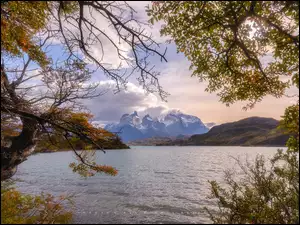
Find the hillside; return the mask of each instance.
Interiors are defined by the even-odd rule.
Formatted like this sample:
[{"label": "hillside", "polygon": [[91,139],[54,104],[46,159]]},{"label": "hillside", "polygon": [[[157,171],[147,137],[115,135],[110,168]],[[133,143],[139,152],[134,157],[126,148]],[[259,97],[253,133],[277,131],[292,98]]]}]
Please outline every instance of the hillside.
[{"label": "hillside", "polygon": [[207,133],[203,134],[196,135],[192,135],[189,139],[178,139],[172,140],[166,139],[164,140],[162,139],[154,145],[190,145],[223,146],[285,146],[288,136],[278,129],[279,121],[271,118],[254,117],[250,117],[245,119],[234,122],[222,124],[217,126],[212,127]]},{"label": "hillside", "polygon": [[208,133],[201,135],[194,135],[188,140],[187,145],[230,145],[261,146],[284,146],[289,136],[284,134],[276,127],[279,125],[279,121],[271,118],[254,117],[250,117],[236,122],[228,123],[213,127]]}]

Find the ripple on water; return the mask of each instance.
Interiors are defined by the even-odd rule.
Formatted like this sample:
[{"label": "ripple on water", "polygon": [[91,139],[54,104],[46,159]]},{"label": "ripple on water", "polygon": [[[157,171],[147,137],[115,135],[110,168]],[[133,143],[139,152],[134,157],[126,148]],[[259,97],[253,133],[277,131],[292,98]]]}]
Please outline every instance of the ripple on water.
[{"label": "ripple on water", "polygon": [[154,171],[155,174],[175,174],[173,172],[165,171]]},{"label": "ripple on water", "polygon": [[242,156],[247,154],[253,158],[259,152],[269,157],[275,153],[278,148],[242,147],[194,147],[136,147],[128,151],[109,151],[104,155],[100,152],[96,152],[98,163],[113,166],[119,170],[119,175],[112,177],[104,175],[99,175],[86,179],[81,178],[70,170],[67,164],[75,159],[70,152],[59,152],[48,154],[40,154],[32,156],[26,161],[20,165],[15,177],[24,181],[15,183],[22,192],[37,194],[43,191],[57,195],[61,193],[68,194],[75,194],[74,199],[76,207],[74,214],[74,223],[101,223],[108,224],[119,223],[123,224],[146,223],[209,223],[208,217],[202,210],[203,206],[214,208],[213,202],[205,198],[209,193],[207,180],[213,180],[222,181],[223,169],[235,165],[229,156]]}]

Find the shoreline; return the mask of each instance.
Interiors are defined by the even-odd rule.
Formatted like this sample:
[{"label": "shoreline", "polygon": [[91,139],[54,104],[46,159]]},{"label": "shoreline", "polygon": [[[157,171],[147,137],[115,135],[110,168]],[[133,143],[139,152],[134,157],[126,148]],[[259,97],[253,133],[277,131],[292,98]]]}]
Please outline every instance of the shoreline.
[{"label": "shoreline", "polygon": [[252,145],[254,146],[248,145],[129,145],[132,146],[151,147],[168,147],[172,146],[179,147],[271,147],[284,148],[282,147],[286,148],[288,146],[283,146],[267,145]]},{"label": "shoreline", "polygon": [[[74,151],[71,149],[59,149],[61,150],[49,151],[40,151],[34,152],[34,154],[45,153],[52,153],[59,152],[63,152]],[[100,149],[92,149],[88,150],[82,149],[74,149],[77,151],[103,151]],[[122,148],[118,149],[103,149],[104,151],[111,150],[128,150],[131,148]]]}]

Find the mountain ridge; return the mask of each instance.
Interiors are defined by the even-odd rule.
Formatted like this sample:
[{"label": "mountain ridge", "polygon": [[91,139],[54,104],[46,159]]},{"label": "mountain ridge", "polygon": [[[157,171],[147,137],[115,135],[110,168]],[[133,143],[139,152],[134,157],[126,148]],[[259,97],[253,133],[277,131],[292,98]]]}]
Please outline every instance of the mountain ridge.
[{"label": "mountain ridge", "polygon": [[125,142],[155,137],[171,137],[181,135],[189,135],[206,133],[209,129],[204,124],[198,117],[182,113],[181,111],[177,110],[171,110],[157,118],[153,118],[148,114],[141,119],[135,110],[132,114],[123,114],[120,119],[119,123],[108,124],[103,128],[111,132],[120,132],[120,138]]},{"label": "mountain ridge", "polygon": [[188,138],[176,138],[178,139],[165,138],[146,140],[140,140],[138,143],[130,142],[130,145],[147,145],[152,144],[161,146],[162,145],[173,145],[190,146],[188,145],[197,146],[284,146],[289,137],[288,135],[284,134],[284,132],[278,128],[279,121],[272,118],[256,117],[250,117],[238,121],[217,125],[212,127],[207,133],[194,135]]}]

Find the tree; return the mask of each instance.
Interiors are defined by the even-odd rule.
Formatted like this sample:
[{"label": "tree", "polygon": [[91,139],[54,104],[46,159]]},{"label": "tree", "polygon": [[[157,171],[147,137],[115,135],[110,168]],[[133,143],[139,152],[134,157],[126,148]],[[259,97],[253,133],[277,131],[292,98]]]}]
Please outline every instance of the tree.
[{"label": "tree", "polygon": [[[52,151],[69,149],[73,146],[76,150],[89,149],[94,149],[98,147],[91,141],[87,141],[83,140],[76,136],[72,136],[67,139],[64,136],[66,131],[57,129],[50,131],[50,128],[47,133],[41,135],[38,142],[36,147],[37,147],[36,151],[43,152],[43,149],[47,150],[48,149],[52,149]],[[91,138],[92,136],[94,141],[104,148],[107,148],[107,143],[115,141],[118,137],[114,134],[101,128],[97,128],[90,124],[90,120],[94,117],[90,113],[82,112],[77,113],[71,112],[68,114],[63,114],[64,119],[69,122],[71,126],[80,125],[86,129],[86,132],[91,133]],[[111,144],[117,144],[116,142]],[[70,142],[72,146],[68,143]]]},{"label": "tree", "polygon": [[6,142],[10,140],[5,139],[8,137],[13,137],[19,135],[20,131],[22,128],[22,126],[17,122],[19,121],[15,120],[8,115],[3,114],[2,116],[1,114],[1,141],[2,145],[5,145]]},{"label": "tree", "polygon": [[[151,21],[160,20],[166,22],[161,31],[161,35],[170,35],[177,46],[178,51],[183,53],[191,62],[192,75],[199,77],[200,81],[208,80],[207,92],[217,92],[221,101],[229,105],[237,101],[250,101],[248,106],[252,107],[266,95],[281,97],[285,94],[285,90],[293,84],[299,86],[299,35],[297,30],[299,26],[299,1],[224,1],[220,2],[208,1],[199,1],[175,2],[154,2],[151,9],[148,9],[148,14],[152,16]],[[273,61],[265,64],[267,54],[274,57]]]},{"label": "tree", "polygon": [[41,29],[45,27],[47,22],[47,17],[49,16],[49,12],[47,12],[47,3],[42,1],[38,2],[17,2],[1,1],[1,54],[9,54],[15,56],[21,56],[22,52],[27,54],[34,60],[38,61],[42,65],[46,65],[48,61],[44,53],[36,43],[34,39],[34,35]]},{"label": "tree", "polygon": [[[41,140],[37,143],[37,148],[59,149],[59,150],[68,148],[73,150],[75,154],[78,159],[79,163],[71,163],[70,166],[74,172],[79,172],[83,177],[92,176],[97,172],[103,172],[112,175],[117,175],[117,170],[110,166],[103,166],[97,165],[92,161],[90,156],[94,154],[93,149],[97,149],[100,146],[102,150],[107,147],[108,143],[116,140],[116,135],[101,128],[96,128],[92,126],[88,120],[93,117],[91,114],[83,112],[76,113],[65,110],[63,115],[60,116],[60,120],[64,123],[60,125],[65,128],[63,129],[56,129],[52,131],[48,131],[44,134],[40,135]],[[90,140],[85,140],[79,136],[66,133],[65,129],[68,129],[69,126],[71,128],[76,127],[79,129],[83,129],[79,132],[83,135],[89,135]],[[50,127],[46,127],[46,131],[52,128]],[[77,150],[87,150],[82,152]],[[35,151],[39,151],[38,149]]]},{"label": "tree", "polygon": [[[6,138],[11,140],[9,146],[1,146],[1,180],[5,180],[13,176],[18,165],[34,152],[37,139],[41,134],[53,130],[63,130],[66,141],[72,135],[93,143],[101,149],[100,144],[95,142],[88,124],[72,123],[70,116],[65,119],[64,115],[71,115],[70,112],[82,112],[83,110],[80,100],[97,96],[106,93],[97,89],[97,85],[90,82],[93,72],[101,70],[108,78],[115,80],[117,92],[125,84],[129,76],[137,74],[140,82],[147,91],[156,92],[163,98],[167,95],[160,86],[157,78],[159,74],[149,62],[148,57],[154,55],[158,56],[165,61],[165,53],[158,52],[159,46],[143,28],[143,24],[136,19],[134,9],[125,2],[89,1],[45,1],[41,2],[1,1],[1,113],[10,119],[18,121],[22,126],[21,132],[16,136]],[[115,48],[116,54],[120,59],[122,64],[126,64],[127,69],[122,69],[122,65],[115,67],[103,61],[105,47],[103,43],[108,43]],[[65,48],[61,56],[54,59],[48,54],[48,50],[52,48],[54,40],[59,42]],[[115,174],[115,170],[88,163],[81,156],[77,155],[81,161],[97,171]],[[103,21],[113,28],[113,33],[105,33],[105,27],[97,25],[96,21]],[[96,43],[100,50],[100,58],[92,50]],[[130,50],[126,51],[121,46],[125,46]],[[37,78],[39,82],[32,82]],[[12,59],[16,63],[11,63]]]},{"label": "tree", "polygon": [[[178,52],[184,53],[191,63],[192,75],[198,77],[202,81],[208,81],[207,91],[217,93],[221,101],[228,106],[238,101],[249,101],[245,109],[251,108],[268,94],[278,98],[284,96],[289,87],[295,86],[299,88],[299,1],[191,1],[165,2],[155,1],[147,10],[152,23],[160,20],[165,23],[161,29],[161,34],[170,36],[177,46]],[[291,136],[287,143],[288,150],[284,152],[279,150],[270,162],[271,167],[266,166],[266,160],[261,157],[257,157],[253,166],[249,162],[245,165],[238,161],[245,176],[242,180],[236,181],[233,174],[227,171],[225,178],[227,189],[214,181],[210,181],[211,187],[211,198],[216,200],[219,207],[217,211],[207,210],[211,220],[216,223],[299,223],[299,99],[298,103],[287,108],[281,122],[282,126]],[[271,56],[272,60],[266,63],[266,56]]]},{"label": "tree", "polygon": [[[92,133],[88,133],[91,129],[88,124],[72,123],[72,110],[77,110],[81,107],[77,100],[98,96],[104,92],[96,93],[97,85],[88,85],[83,84],[90,79],[90,73],[69,67],[65,70],[62,66],[41,71],[42,72],[34,75],[23,72],[19,75],[17,70],[5,72],[4,76],[8,77],[10,73],[17,73],[16,79],[9,84],[2,85],[1,100],[2,114],[12,120],[16,120],[21,128],[19,135],[11,137],[7,136],[5,137],[11,141],[10,145],[1,147],[1,160],[2,176],[7,178],[11,177],[16,169],[16,165],[22,163],[29,155],[33,153],[38,137],[43,133],[49,133],[49,130],[53,130],[57,129],[65,132],[65,134],[74,133],[79,137],[88,140],[93,141]],[[37,85],[43,88],[38,91],[41,93],[33,93],[37,92],[36,85],[27,86],[26,83],[38,75],[42,75],[41,83]],[[97,145],[100,150],[102,146]]]}]

